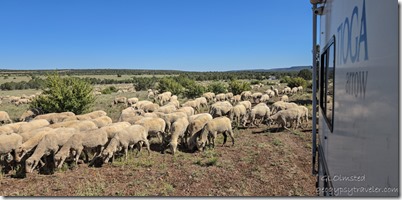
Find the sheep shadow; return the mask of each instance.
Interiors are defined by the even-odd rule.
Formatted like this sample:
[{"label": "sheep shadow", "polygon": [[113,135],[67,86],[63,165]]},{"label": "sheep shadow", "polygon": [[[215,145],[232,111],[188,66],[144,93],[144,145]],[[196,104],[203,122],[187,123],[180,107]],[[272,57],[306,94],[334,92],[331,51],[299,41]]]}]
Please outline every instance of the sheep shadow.
[{"label": "sheep shadow", "polygon": [[268,127],[268,128],[260,130],[253,131],[250,133],[255,134],[270,133],[279,133],[285,131],[286,129],[281,127],[277,128],[279,127]]},{"label": "sheep shadow", "polygon": [[293,102],[299,105],[311,105],[312,104],[312,100],[308,99],[309,100],[295,100],[291,102]]}]

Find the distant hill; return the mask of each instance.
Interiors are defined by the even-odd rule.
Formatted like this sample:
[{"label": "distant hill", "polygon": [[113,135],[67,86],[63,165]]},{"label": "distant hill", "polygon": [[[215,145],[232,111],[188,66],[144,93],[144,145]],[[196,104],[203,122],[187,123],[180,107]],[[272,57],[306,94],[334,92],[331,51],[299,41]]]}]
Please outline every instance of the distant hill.
[{"label": "distant hill", "polygon": [[294,66],[286,68],[281,68],[265,69],[258,69],[242,70],[234,70],[229,72],[247,71],[262,72],[275,72],[280,71],[278,72],[283,72],[288,71],[286,72],[299,71],[304,69],[308,69],[311,70],[312,66]]}]

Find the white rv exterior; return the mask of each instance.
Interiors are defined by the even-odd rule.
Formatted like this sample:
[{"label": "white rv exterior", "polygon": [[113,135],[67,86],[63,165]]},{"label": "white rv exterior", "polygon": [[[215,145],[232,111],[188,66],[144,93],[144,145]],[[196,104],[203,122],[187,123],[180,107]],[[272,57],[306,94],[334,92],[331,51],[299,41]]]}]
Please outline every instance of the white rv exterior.
[{"label": "white rv exterior", "polygon": [[318,5],[322,10],[317,10],[320,21],[319,28],[320,55],[318,68],[319,82],[317,95],[319,108],[318,159],[318,169],[317,190],[320,195],[349,196],[399,196],[399,46],[398,2],[394,0],[327,0]]}]

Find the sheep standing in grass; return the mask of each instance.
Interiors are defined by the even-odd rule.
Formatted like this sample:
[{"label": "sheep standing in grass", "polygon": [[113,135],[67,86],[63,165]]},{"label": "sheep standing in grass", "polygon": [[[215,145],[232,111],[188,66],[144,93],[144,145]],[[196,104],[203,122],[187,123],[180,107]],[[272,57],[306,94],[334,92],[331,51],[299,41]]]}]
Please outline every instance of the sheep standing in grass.
[{"label": "sheep standing in grass", "polygon": [[197,138],[199,138],[200,134],[200,132],[203,128],[207,122],[213,119],[212,115],[211,115],[207,113],[202,113],[200,114],[191,116],[190,118],[189,116],[189,123],[186,134],[185,135],[185,141],[187,144],[188,149],[193,150],[196,145]]},{"label": "sheep standing in grass", "polygon": [[210,113],[213,117],[228,116],[230,111],[233,107],[228,101],[225,101],[221,102],[217,102],[212,105],[210,111]]},{"label": "sheep standing in grass", "polygon": [[145,117],[135,123],[135,125],[140,125],[144,127],[150,137],[157,137],[161,143],[163,140],[164,135],[165,137],[166,123],[163,119],[159,118],[147,117]]},{"label": "sheep standing in grass", "polygon": [[[250,117],[249,116],[250,120],[249,127],[252,125],[254,125],[259,126],[260,124],[268,119],[271,113],[269,108],[265,103],[261,103],[257,105],[251,110]],[[258,119],[260,119],[258,123],[255,121]]]},{"label": "sheep standing in grass", "polygon": [[208,102],[206,98],[204,97],[198,97],[200,98],[197,98],[194,100],[198,102],[196,103],[200,106],[198,107],[208,108]]},{"label": "sheep standing in grass", "polygon": [[201,102],[194,100],[190,100],[182,104],[183,107],[192,107],[195,111],[196,112],[198,113],[199,111],[199,107],[200,107],[199,103]]},{"label": "sheep standing in grass", "polygon": [[268,102],[270,98],[271,97],[267,94],[263,94],[260,99],[259,102],[265,103],[269,103]]},{"label": "sheep standing in grass", "polygon": [[127,99],[128,106],[133,106],[131,105],[136,104],[139,100],[140,99],[134,97],[132,98]]},{"label": "sheep standing in grass", "polygon": [[147,104],[143,105],[141,109],[142,109],[146,112],[153,112],[158,110],[159,109],[159,105],[154,103],[150,104]]},{"label": "sheep standing in grass", "polygon": [[19,163],[24,156],[29,154],[29,152],[33,151],[46,134],[50,133],[53,129],[52,128],[44,127],[42,128],[27,132],[20,135],[24,138],[25,135],[27,135],[26,133],[32,134],[31,135],[29,138],[24,141],[24,139],[23,138],[23,142],[16,150],[15,160]]},{"label": "sheep standing in grass", "polygon": [[235,104],[241,101],[241,95],[236,95],[234,96],[229,100],[234,104]]},{"label": "sheep standing in grass", "polygon": [[122,147],[125,154],[125,160],[127,160],[128,156],[128,147],[137,144],[139,144],[140,148],[139,151],[141,151],[141,147],[143,142],[145,144],[148,152],[148,155],[150,155],[150,146],[149,142],[147,138],[148,134],[146,128],[140,125],[133,125],[129,127],[120,131],[112,138],[107,147],[103,150],[102,155],[105,164],[106,163],[113,157],[113,156],[118,150],[120,146]]},{"label": "sheep standing in grass", "polygon": [[174,105],[167,105],[163,106],[159,107],[160,108],[156,111],[161,112],[166,114],[174,112],[176,110],[176,106]]},{"label": "sheep standing in grass", "polygon": [[237,103],[242,105],[245,106],[246,109],[248,113],[251,112],[252,106],[252,105],[250,101],[240,101],[242,102]]},{"label": "sheep standing in grass", "polygon": [[3,111],[0,111],[0,123],[12,123],[12,121],[9,116],[7,112]]},{"label": "sheep standing in grass", "polygon": [[236,126],[239,126],[241,124],[243,126],[245,126],[246,125],[247,111],[244,105],[240,104],[239,104],[235,106],[234,106],[230,112],[229,117],[230,119],[236,123]]},{"label": "sheep standing in grass", "polygon": [[282,97],[281,95],[280,101],[287,102],[289,102],[289,97],[287,95],[283,95]]},{"label": "sheep standing in grass", "polygon": [[[81,152],[84,152],[86,158],[86,162],[91,165],[99,154],[100,155],[104,148],[104,146],[108,141],[108,135],[106,131],[102,129],[92,130],[83,132],[79,132],[72,135],[66,143],[60,149],[55,156],[56,167],[61,168],[65,160],[71,155],[75,155],[74,161],[78,164],[78,160]],[[90,162],[89,161],[88,150],[92,149],[96,149],[95,154]]]},{"label": "sheep standing in grass", "polygon": [[33,171],[40,161],[40,160],[44,155],[48,156],[49,155],[54,155],[59,149],[62,146],[66,143],[73,134],[77,133],[77,130],[72,128],[58,128],[60,129],[56,129],[49,133],[45,135],[42,139],[38,144],[33,154],[26,160],[25,165],[26,173],[32,173]]},{"label": "sheep standing in grass", "polygon": [[204,149],[208,139],[213,148],[215,145],[215,140],[217,136],[218,133],[222,133],[224,137],[223,145],[222,146],[226,143],[228,133],[232,140],[232,146],[233,146],[235,142],[230,119],[226,117],[219,117],[211,120],[207,122],[203,129],[201,134],[201,138],[197,143],[197,147],[200,151]]},{"label": "sheep standing in grass", "polygon": [[219,93],[221,94],[217,94],[215,97],[215,99],[218,103],[218,101],[225,101],[226,99],[226,94],[224,93]]},{"label": "sheep standing in grass", "polygon": [[210,103],[214,101],[215,97],[215,93],[211,92],[206,92],[208,93],[205,93],[201,96],[206,98],[208,103]]},{"label": "sheep standing in grass", "polygon": [[282,110],[273,115],[269,117],[269,121],[271,122],[273,121],[277,123],[281,127],[286,129],[289,130],[286,125],[288,121],[289,123],[290,121],[291,128],[293,125],[295,121],[297,125],[299,122],[299,111],[296,109],[289,109],[285,110]]},{"label": "sheep standing in grass", "polygon": [[299,106],[295,103],[290,103],[282,101],[277,101],[279,102],[275,102],[272,106],[272,114],[274,114],[279,111],[288,109]]},{"label": "sheep standing in grass", "polygon": [[173,123],[179,119],[184,117],[187,118],[187,114],[183,112],[173,112],[175,113],[165,114],[159,114],[159,117],[166,121],[166,131],[164,132],[169,133],[171,129],[172,128],[170,128]]},{"label": "sheep standing in grass", "polygon": [[195,114],[195,112],[193,108],[191,107],[185,106],[187,107],[183,107],[175,111],[178,112],[182,112],[187,113],[185,114],[189,117]]},{"label": "sheep standing in grass", "polygon": [[89,120],[95,123],[98,128],[100,128],[106,126],[110,124],[112,124],[112,119],[110,117],[106,116],[101,116],[103,117],[99,117],[91,120]]},{"label": "sheep standing in grass", "polygon": [[12,123],[1,126],[4,127],[8,127],[12,129],[13,131],[13,132],[17,133],[19,129],[22,125],[29,123],[27,122],[18,122],[16,123]]},{"label": "sheep standing in grass", "polygon": [[127,106],[127,98],[125,97],[115,97],[114,102],[113,100],[112,106],[114,105],[121,104],[125,104],[123,105]]},{"label": "sheep standing in grass", "polygon": [[38,119],[40,120],[34,120],[25,124],[21,125],[18,130],[18,133],[22,133],[34,130],[35,129],[36,129],[47,126],[50,124],[47,120],[43,119]]},{"label": "sheep standing in grass", "polygon": [[0,156],[6,155],[10,153],[14,153],[14,157],[15,159],[16,150],[22,143],[22,138],[20,135],[13,133],[11,134],[6,134],[0,135]]},{"label": "sheep standing in grass", "polygon": [[181,138],[183,142],[183,140],[185,136],[185,133],[189,124],[189,122],[187,119],[187,117],[182,117],[178,119],[172,124],[170,132],[171,132],[170,139],[170,141],[168,145],[170,148],[172,154],[174,155],[177,149],[178,143],[178,139]]},{"label": "sheep standing in grass", "polygon": [[107,132],[108,138],[109,140],[113,138],[115,134],[124,129],[128,127],[132,125],[131,124],[127,122],[118,122],[116,123],[110,124],[107,126],[103,126],[105,127],[99,128]]}]

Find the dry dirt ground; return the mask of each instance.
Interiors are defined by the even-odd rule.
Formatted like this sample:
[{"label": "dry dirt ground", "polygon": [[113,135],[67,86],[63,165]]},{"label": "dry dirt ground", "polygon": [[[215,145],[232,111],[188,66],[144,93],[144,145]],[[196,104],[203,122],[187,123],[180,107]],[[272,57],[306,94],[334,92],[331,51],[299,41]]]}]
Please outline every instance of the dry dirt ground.
[{"label": "dry dirt ground", "polygon": [[315,196],[315,178],[311,173],[311,127],[303,130],[277,132],[266,127],[235,130],[235,145],[231,146],[230,138],[225,146],[221,146],[223,135],[218,136],[215,149],[208,149],[203,152],[187,153],[180,150],[174,157],[169,153],[163,154],[159,153],[159,147],[156,143],[151,146],[151,154],[149,158],[145,150],[136,157],[135,152],[131,152],[127,161],[121,158],[116,159],[114,163],[105,164],[101,167],[89,167],[85,164],[81,164],[77,167],[65,167],[50,175],[40,174],[36,172],[29,174],[24,178],[14,178],[15,171],[5,174],[0,174],[0,195],[5,196]]}]

